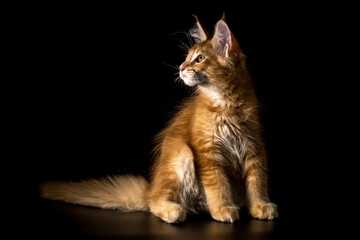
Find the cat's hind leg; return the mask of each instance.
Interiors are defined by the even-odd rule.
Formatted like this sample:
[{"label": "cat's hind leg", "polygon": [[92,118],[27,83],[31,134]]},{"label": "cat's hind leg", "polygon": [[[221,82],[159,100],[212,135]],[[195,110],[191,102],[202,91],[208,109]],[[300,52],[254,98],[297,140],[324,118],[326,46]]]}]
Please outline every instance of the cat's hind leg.
[{"label": "cat's hind leg", "polygon": [[164,221],[168,223],[176,223],[185,221],[186,217],[186,211],[177,203],[171,201],[165,200],[158,200],[156,201],[151,201],[150,206],[151,212],[156,216],[160,218]]},{"label": "cat's hind leg", "polygon": [[186,218],[187,199],[191,198],[188,194],[193,194],[196,189],[195,184],[196,180],[193,154],[190,148],[184,143],[173,141],[174,142],[165,141],[162,146],[158,159],[157,158],[153,169],[153,173],[148,192],[148,206],[153,214],[168,223],[183,222]]}]

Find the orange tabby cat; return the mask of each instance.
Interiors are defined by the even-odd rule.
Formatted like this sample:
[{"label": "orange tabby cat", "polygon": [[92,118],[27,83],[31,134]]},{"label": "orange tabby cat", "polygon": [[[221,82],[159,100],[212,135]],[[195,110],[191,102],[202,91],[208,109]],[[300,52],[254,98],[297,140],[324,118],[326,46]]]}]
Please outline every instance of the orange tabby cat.
[{"label": "orange tabby cat", "polygon": [[83,205],[127,211],[149,211],[169,223],[184,221],[188,212],[208,211],[214,219],[223,222],[233,222],[239,218],[239,207],[246,204],[252,217],[262,219],[272,219],[278,216],[276,205],[270,202],[267,191],[267,170],[266,155],[261,137],[261,130],[258,118],[258,106],[251,80],[245,64],[245,57],[223,18],[216,23],[214,36],[210,37],[197,19],[196,27],[190,31],[190,35],[195,39],[196,43],[189,51],[186,59],[180,66],[180,78],[189,86],[196,87],[196,95],[187,100],[177,114],[163,131],[158,134],[155,158],[150,182],[139,176],[114,176],[101,179],[94,179],[78,182],[48,182],[41,185],[41,194],[45,198]]}]

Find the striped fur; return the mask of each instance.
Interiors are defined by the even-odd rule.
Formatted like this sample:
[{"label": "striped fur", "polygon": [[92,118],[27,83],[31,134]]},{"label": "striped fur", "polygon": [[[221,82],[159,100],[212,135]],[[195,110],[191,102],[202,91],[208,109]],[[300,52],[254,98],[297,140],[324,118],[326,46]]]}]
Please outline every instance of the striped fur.
[{"label": "striped fur", "polygon": [[183,103],[179,111],[164,130],[159,133],[156,139],[158,143],[149,183],[142,177],[122,176],[99,180],[91,180],[78,183],[48,183],[42,186],[42,195],[46,198],[85,205],[129,211],[149,211],[169,223],[184,221],[188,212],[208,211],[214,219],[223,222],[233,222],[239,218],[239,208],[246,204],[253,218],[272,219],[278,216],[276,205],[270,202],[267,191],[267,170],[266,155],[261,136],[261,128],[258,117],[258,105],[250,77],[245,64],[245,57],[232,33],[223,19],[216,24],[214,35],[211,39],[197,19],[197,29],[192,29],[192,34],[196,39],[195,45],[190,49],[187,57],[180,67],[180,77],[186,84],[195,88],[195,94]]}]

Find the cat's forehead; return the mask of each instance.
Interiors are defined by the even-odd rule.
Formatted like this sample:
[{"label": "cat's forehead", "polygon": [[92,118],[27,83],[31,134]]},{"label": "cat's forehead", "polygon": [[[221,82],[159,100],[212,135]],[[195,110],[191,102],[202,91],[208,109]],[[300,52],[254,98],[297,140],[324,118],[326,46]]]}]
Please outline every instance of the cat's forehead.
[{"label": "cat's forehead", "polygon": [[206,42],[202,42],[195,44],[189,51],[187,56],[188,60],[195,58],[197,55],[207,53],[210,51],[210,47],[208,43]]},{"label": "cat's forehead", "polygon": [[209,47],[208,41],[202,41],[204,42],[200,42],[194,45],[190,50],[191,51],[206,51]]}]

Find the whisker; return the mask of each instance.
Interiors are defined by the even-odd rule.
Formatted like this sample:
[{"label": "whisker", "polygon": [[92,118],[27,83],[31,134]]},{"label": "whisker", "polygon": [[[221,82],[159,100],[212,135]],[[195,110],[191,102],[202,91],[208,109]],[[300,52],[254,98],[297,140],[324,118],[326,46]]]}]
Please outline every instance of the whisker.
[{"label": "whisker", "polygon": [[181,82],[181,80],[180,76],[179,76],[175,78],[175,82]]},{"label": "whisker", "polygon": [[184,31],[177,31],[179,32],[175,32],[173,33],[168,35],[168,36],[172,36],[176,34],[188,34]]},{"label": "whisker", "polygon": [[165,65],[173,68],[177,70],[180,68],[178,67],[180,66],[176,65],[175,66],[164,62],[160,62]]},{"label": "whisker", "polygon": [[189,51],[191,47],[184,42],[184,41],[176,39],[179,43],[180,41],[180,45],[177,46],[187,51]]},{"label": "whisker", "polygon": [[179,48],[187,52],[191,49],[186,46],[178,45],[177,45]]},{"label": "whisker", "polygon": [[185,33],[185,37],[186,36],[189,43],[189,45],[191,48],[194,44],[194,41],[189,33]]},{"label": "whisker", "polygon": [[[179,42],[180,42],[180,45],[177,46],[183,50],[188,51],[189,51],[194,44],[195,43],[190,34],[190,33],[184,31],[180,31],[168,35],[168,36],[172,36],[178,34],[183,34],[185,37],[184,36],[181,40],[179,39],[174,39]],[[186,38],[187,42],[186,44],[184,38]]]}]

